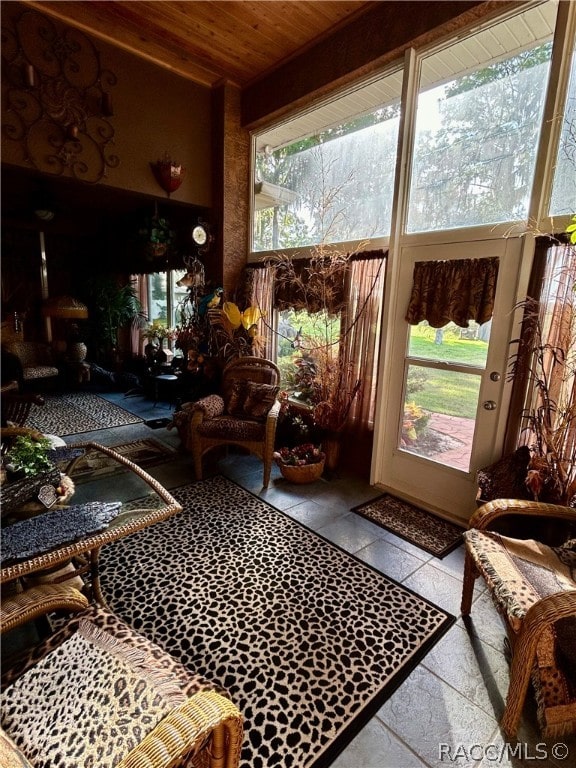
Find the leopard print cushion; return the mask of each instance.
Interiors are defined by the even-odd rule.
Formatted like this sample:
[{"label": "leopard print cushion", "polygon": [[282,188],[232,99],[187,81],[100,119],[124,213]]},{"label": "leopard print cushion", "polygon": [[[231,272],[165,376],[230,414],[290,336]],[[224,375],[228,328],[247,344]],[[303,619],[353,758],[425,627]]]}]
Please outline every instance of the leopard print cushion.
[{"label": "leopard print cushion", "polygon": [[48,366],[29,366],[23,369],[23,380],[32,380],[44,378],[50,378],[58,375],[58,370],[56,367]]},{"label": "leopard print cushion", "polygon": [[274,404],[279,391],[279,387],[267,384],[261,384],[253,382],[247,382],[246,391],[246,397],[243,406],[243,412],[246,417],[257,419],[265,419],[268,413]]},{"label": "leopard print cushion", "polygon": [[244,405],[248,383],[245,379],[234,379],[227,390],[224,394],[225,406],[225,412],[231,416],[242,417],[244,410]]},{"label": "leopard print cushion", "polygon": [[3,691],[29,669],[33,667],[44,657],[74,635],[83,619],[87,619],[108,632],[120,641],[146,652],[150,664],[160,670],[164,670],[178,680],[184,694],[189,698],[199,691],[215,690],[222,695],[229,696],[222,687],[215,685],[199,675],[194,674],[156,644],[134,630],[110,611],[94,603],[84,611],[74,615],[66,621],[65,625],[38,645],[31,648],[27,654],[16,663],[2,669],[1,687]]},{"label": "leopard print cushion", "polygon": [[176,681],[155,675],[145,653],[124,644],[90,622],[83,620],[75,634],[23,675],[2,694],[2,726],[37,768],[111,768],[131,751],[174,707],[184,703],[186,699]]},{"label": "leopard print cushion", "polygon": [[213,418],[223,414],[225,410],[225,403],[223,398],[214,394],[201,399],[191,404],[193,411],[199,410],[203,412],[205,418]]},{"label": "leopard print cushion", "polygon": [[263,440],[265,426],[262,422],[223,416],[203,422],[198,426],[198,433],[206,437],[235,440],[250,441],[259,441]]}]

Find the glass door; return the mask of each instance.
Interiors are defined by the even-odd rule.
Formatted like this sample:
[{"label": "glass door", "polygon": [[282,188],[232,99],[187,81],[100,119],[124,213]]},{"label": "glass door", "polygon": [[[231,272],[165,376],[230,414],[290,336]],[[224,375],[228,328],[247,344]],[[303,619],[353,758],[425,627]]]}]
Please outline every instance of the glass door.
[{"label": "glass door", "polygon": [[[402,247],[399,252],[400,266],[395,280],[392,339],[385,361],[385,386],[381,388],[379,425],[375,439],[376,445],[372,481],[433,511],[447,512],[466,522],[475,507],[476,471],[499,457],[504,435],[510,385],[507,381],[508,348],[516,318],[517,291],[522,284],[522,253],[527,247],[522,239],[512,238]],[[499,258],[499,272],[494,313],[490,321],[480,325],[471,321],[468,328],[460,328],[452,323],[438,329],[432,328],[425,322],[412,326],[404,320],[410,296],[414,264],[419,260]]]}]

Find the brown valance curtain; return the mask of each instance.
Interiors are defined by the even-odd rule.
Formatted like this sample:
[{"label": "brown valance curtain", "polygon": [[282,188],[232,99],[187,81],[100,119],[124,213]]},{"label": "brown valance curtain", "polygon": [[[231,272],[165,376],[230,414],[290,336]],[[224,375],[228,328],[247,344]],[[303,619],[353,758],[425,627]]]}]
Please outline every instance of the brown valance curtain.
[{"label": "brown valance curtain", "polygon": [[499,258],[471,259],[417,262],[414,268],[413,287],[405,320],[413,326],[426,319],[433,328],[440,328],[452,321],[460,327],[468,328],[470,318],[481,324],[486,322],[492,317],[499,262]]},{"label": "brown valance curtain", "polygon": [[347,285],[351,264],[358,261],[383,259],[385,252],[380,249],[371,251],[366,251],[344,257],[340,260],[327,258],[324,265],[321,258],[293,260],[289,265],[281,263],[274,265],[274,308],[281,311],[293,308],[299,309],[305,308],[308,313],[312,314],[325,310],[332,314],[340,313],[347,305]]}]

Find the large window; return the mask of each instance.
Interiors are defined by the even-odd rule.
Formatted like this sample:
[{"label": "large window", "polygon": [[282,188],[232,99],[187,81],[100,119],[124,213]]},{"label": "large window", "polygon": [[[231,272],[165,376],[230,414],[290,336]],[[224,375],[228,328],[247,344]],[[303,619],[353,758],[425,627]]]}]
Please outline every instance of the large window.
[{"label": "large window", "polygon": [[[494,63],[480,66],[462,76],[431,89],[427,85],[444,65],[450,52],[445,49],[425,59],[421,71],[421,91],[418,102],[407,226],[408,232],[451,229],[527,219],[552,46],[548,41]],[[461,61],[454,55],[456,67],[461,68]]]},{"label": "large window", "polygon": [[576,50],[572,55],[572,63],[569,83],[555,168],[550,209],[550,216],[573,215],[576,211]]},{"label": "large window", "polygon": [[[262,134],[257,138],[256,184],[254,230],[254,250],[259,251],[357,240],[387,236],[390,230],[399,122],[401,78],[397,72],[344,97],[336,109],[320,110],[312,133],[301,137],[300,132],[310,128],[310,121],[295,121],[293,139],[286,142],[284,132],[279,136],[273,131]],[[354,113],[354,108],[363,110],[361,114]],[[280,141],[278,147],[270,142]]]},{"label": "large window", "polygon": [[[559,1],[548,0],[508,14],[469,33],[414,58],[419,74],[413,137],[401,136],[403,146],[410,144],[409,173],[405,174],[406,189],[399,189],[402,200],[393,200],[397,170],[403,69],[397,68],[304,112],[255,135],[256,158],[253,233],[253,252],[389,237],[394,213],[407,200],[403,216],[404,232],[412,234],[499,224],[527,224],[534,198],[551,192],[535,181],[536,158],[542,126]],[[576,100],[576,77],[573,71],[563,117],[563,127],[555,168],[550,215],[569,215],[576,207],[574,108]]]}]

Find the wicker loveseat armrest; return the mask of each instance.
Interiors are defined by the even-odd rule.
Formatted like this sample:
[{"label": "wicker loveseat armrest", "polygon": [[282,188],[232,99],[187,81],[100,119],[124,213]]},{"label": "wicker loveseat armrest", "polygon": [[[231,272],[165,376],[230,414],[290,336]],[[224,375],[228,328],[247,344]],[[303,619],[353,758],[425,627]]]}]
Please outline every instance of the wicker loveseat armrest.
[{"label": "wicker loveseat armrest", "polygon": [[565,506],[529,500],[507,499],[498,499],[486,503],[476,510],[470,519],[468,525],[470,529],[475,528],[479,530],[489,529],[491,524],[496,520],[503,517],[516,515],[541,517],[560,519],[576,522],[576,510]]},{"label": "wicker loveseat armrest", "polygon": [[[559,592],[543,597],[529,608],[522,622],[515,645],[510,674],[510,684],[505,711],[501,723],[505,733],[511,738],[516,734],[520,719],[522,707],[528,687],[531,675],[534,676],[534,667],[538,646],[547,630],[562,619],[576,620],[576,589]],[[541,713],[540,718],[544,719],[545,715]]]},{"label": "wicker loveseat armrest", "polygon": [[[171,768],[182,765],[192,757],[192,761],[185,764],[219,768],[236,768],[239,764],[243,730],[242,715],[232,702],[214,691],[203,691],[192,696],[189,700],[172,711],[118,764],[118,768]],[[198,756],[198,763],[193,759]]]},{"label": "wicker loveseat armrest", "polygon": [[61,583],[45,584],[29,588],[22,592],[7,596],[2,598],[1,607],[1,633],[6,632],[24,623],[56,610],[62,610],[70,612],[77,612],[82,611],[88,607],[88,599],[72,585]]}]

